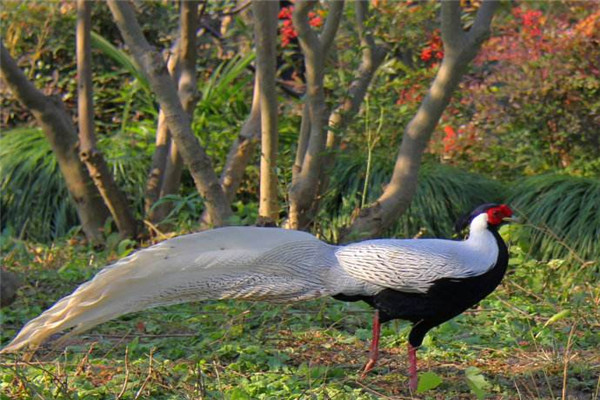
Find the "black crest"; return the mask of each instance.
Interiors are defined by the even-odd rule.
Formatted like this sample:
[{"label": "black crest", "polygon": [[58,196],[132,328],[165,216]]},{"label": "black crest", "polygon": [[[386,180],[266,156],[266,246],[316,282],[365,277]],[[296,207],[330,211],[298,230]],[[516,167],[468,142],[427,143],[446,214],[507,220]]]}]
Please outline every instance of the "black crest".
[{"label": "black crest", "polygon": [[500,204],[492,203],[486,203],[475,208],[475,209],[459,218],[456,222],[454,227],[456,233],[461,233],[471,222],[474,218],[482,213],[486,212],[490,208],[498,207]]}]

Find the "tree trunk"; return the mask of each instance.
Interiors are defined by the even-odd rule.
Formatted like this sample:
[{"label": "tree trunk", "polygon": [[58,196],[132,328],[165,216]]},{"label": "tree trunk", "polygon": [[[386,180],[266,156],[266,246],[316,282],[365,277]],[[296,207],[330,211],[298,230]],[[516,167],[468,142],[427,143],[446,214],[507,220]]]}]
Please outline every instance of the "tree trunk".
[{"label": "tree trunk", "polygon": [[[163,110],[159,111],[156,133],[155,148],[150,169],[146,183],[145,198],[145,214],[147,220],[154,222],[154,223],[161,220],[155,216],[156,210],[152,208],[159,199],[164,178],[171,141],[171,136],[166,121]],[[178,80],[178,62],[177,49],[179,45],[179,40],[173,46],[166,56],[167,62],[167,67],[170,74],[177,83]]]},{"label": "tree trunk", "polygon": [[[180,30],[181,34],[177,54],[177,60],[180,65],[175,81],[178,85],[178,92],[183,108],[191,119],[197,100],[197,88],[196,65],[197,56],[196,45],[196,35],[198,27],[198,1],[191,1],[187,0],[181,2]],[[179,190],[183,168],[183,161],[176,143],[171,140],[169,151],[166,162],[165,173],[162,183],[160,197],[176,194]],[[159,221],[165,218],[173,208],[172,203],[164,203],[157,207],[156,220]]]},{"label": "tree trunk", "polygon": [[259,225],[269,225],[274,224],[278,217],[279,213],[277,176],[276,170],[277,166],[278,141],[277,120],[277,99],[275,78],[277,66],[276,56],[277,20],[279,5],[276,1],[253,0],[254,26],[256,41],[257,64],[256,72],[258,81],[261,116],[261,149],[260,176]]},{"label": "tree trunk", "polygon": [[215,173],[210,159],[191,130],[190,119],[183,108],[177,91],[160,55],[148,44],[142,32],[130,3],[123,1],[109,0],[108,4],[124,39],[136,60],[146,75],[163,111],[168,125],[175,142],[200,194],[204,197],[209,221],[201,221],[204,226],[219,226],[226,225],[232,213]]},{"label": "tree trunk", "polygon": [[136,237],[137,224],[130,210],[126,196],[121,192],[114,181],[112,176],[101,152],[97,149],[94,128],[93,98],[90,36],[91,30],[91,3],[86,0],[77,0],[76,54],[77,60],[78,115],[80,151],[79,155],[82,161],[86,165],[87,169],[111,214],[116,224],[121,237],[126,238]]},{"label": "tree trunk", "polygon": [[[298,33],[298,37],[305,59],[307,86],[306,95],[310,125],[308,137],[308,143],[301,145],[306,147],[301,164],[297,163],[293,171],[292,184],[289,195],[290,200],[289,225],[290,229],[307,229],[312,220],[311,211],[318,192],[319,180],[326,142],[326,133],[325,129],[327,117],[323,84],[325,59],[336,33],[343,10],[343,1],[331,2],[328,16],[320,38],[310,26],[308,16],[309,11],[314,7],[317,1],[303,0],[298,0],[293,15],[293,23]],[[306,137],[301,137],[306,143]]]},{"label": "tree trunk", "polygon": [[59,98],[46,96],[38,90],[26,78],[2,43],[0,43],[0,68],[2,77],[17,99],[30,110],[41,127],[50,143],[66,182],[69,191],[74,201],[83,230],[89,241],[100,244],[103,240],[101,230],[109,213],[77,153],[77,135],[74,125]]},{"label": "tree trunk", "polygon": [[477,13],[476,19],[470,31],[466,32],[462,30],[460,2],[446,1],[442,3],[442,18],[441,29],[444,46],[444,58],[428,92],[415,115],[405,129],[391,180],[380,197],[371,205],[360,212],[349,228],[342,233],[341,240],[346,241],[369,238],[377,235],[396,221],[399,216],[408,208],[416,190],[419,169],[423,152],[442,113],[448,104],[452,94],[458,85],[469,64],[477,53],[482,43],[488,35],[493,14],[497,5],[497,1],[484,1]]},{"label": "tree trunk", "polygon": [[243,125],[237,138],[234,142],[229,152],[221,177],[221,184],[228,200],[230,204],[238,189],[244,174],[247,165],[257,143],[260,139],[261,125],[261,112],[258,79],[255,75],[254,91],[251,109],[248,117]]},{"label": "tree trunk", "polygon": [[356,22],[362,54],[362,58],[357,77],[351,84],[345,99],[329,114],[326,145],[326,149],[320,173],[318,193],[310,211],[311,215],[316,215],[319,205],[319,201],[327,190],[329,184],[330,172],[334,164],[339,135],[353,119],[356,115],[366,95],[368,89],[377,70],[384,60],[386,55],[385,48],[376,45],[374,39],[365,26],[368,15],[368,2],[364,0],[355,0]]}]

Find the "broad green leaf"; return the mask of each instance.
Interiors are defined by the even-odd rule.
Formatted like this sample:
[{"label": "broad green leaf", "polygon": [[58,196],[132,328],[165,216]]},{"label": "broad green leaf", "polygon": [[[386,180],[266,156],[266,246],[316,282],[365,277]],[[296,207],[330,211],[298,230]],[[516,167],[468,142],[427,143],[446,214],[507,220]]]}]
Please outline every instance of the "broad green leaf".
[{"label": "broad green leaf", "polygon": [[487,389],[490,385],[482,374],[481,374],[479,369],[475,367],[470,367],[465,370],[466,381],[469,387],[479,400],[484,399],[487,393]]},{"label": "broad green leaf", "polygon": [[437,387],[441,384],[443,380],[440,376],[433,372],[425,372],[419,374],[419,377],[417,391],[417,395],[429,390],[433,389]]},{"label": "broad green leaf", "polygon": [[555,322],[563,319],[570,315],[570,311],[569,309],[565,309],[555,314],[547,320],[543,327],[545,327]]},{"label": "broad green leaf", "polygon": [[251,397],[247,392],[242,389],[238,388],[235,388],[229,392],[227,397],[231,400],[249,400],[252,398]]}]

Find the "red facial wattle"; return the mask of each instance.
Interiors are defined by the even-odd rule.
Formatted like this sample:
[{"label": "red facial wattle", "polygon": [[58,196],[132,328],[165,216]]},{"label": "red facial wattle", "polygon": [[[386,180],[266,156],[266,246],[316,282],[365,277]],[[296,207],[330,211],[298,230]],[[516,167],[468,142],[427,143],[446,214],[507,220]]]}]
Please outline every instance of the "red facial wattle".
[{"label": "red facial wattle", "polygon": [[504,218],[508,218],[512,216],[513,212],[511,208],[504,204],[487,210],[488,220],[489,225],[500,225],[504,220]]}]

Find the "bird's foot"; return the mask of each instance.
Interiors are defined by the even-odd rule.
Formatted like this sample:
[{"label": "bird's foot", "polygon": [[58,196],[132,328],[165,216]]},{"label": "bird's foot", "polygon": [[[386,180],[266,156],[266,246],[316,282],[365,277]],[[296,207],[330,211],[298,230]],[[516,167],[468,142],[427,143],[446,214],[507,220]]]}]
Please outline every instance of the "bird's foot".
[{"label": "bird's foot", "polygon": [[363,368],[360,377],[361,379],[365,379],[366,375],[375,367],[377,360],[376,358],[370,358]]},{"label": "bird's foot", "polygon": [[418,385],[418,378],[417,374],[416,374],[409,376],[409,386],[410,390],[412,393],[416,392]]},{"label": "bird's foot", "polygon": [[409,369],[409,387],[412,392],[416,392],[418,385],[417,363],[417,359],[416,354],[417,348],[412,346],[409,342],[408,347]]},{"label": "bird's foot", "polygon": [[367,362],[363,368],[360,378],[364,379],[369,371],[371,371],[375,366],[377,362],[379,356],[379,352],[378,347],[380,335],[380,330],[379,311],[375,310],[373,321],[373,329],[372,340],[369,353],[369,358]]}]

